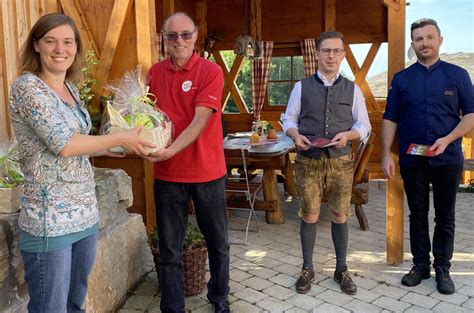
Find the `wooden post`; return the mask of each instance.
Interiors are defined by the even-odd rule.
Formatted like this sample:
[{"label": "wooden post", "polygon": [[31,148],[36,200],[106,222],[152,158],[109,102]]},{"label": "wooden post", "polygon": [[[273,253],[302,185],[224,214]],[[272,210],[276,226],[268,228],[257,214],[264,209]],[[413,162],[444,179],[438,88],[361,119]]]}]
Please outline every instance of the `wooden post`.
[{"label": "wooden post", "polygon": [[325,7],[324,8],[324,27],[325,31],[336,30],[336,0],[325,0],[324,3]]},{"label": "wooden post", "polygon": [[137,42],[136,46],[137,60],[141,67],[142,74],[145,75],[154,62],[158,61],[158,53],[156,47],[156,30],[155,7],[154,0],[136,0],[135,4],[136,38]]},{"label": "wooden post", "polygon": [[2,85],[2,97],[1,101],[5,103],[0,112],[1,123],[0,130],[0,136],[10,139],[12,135],[12,131],[8,113],[9,93],[9,86],[18,74],[19,66],[19,54],[18,52],[21,46],[18,25],[22,25],[25,20],[22,10],[18,10],[17,3],[13,1],[2,1],[0,5],[0,22],[1,28],[0,36],[1,42],[0,52],[1,75],[0,82]]},{"label": "wooden post", "polygon": [[175,12],[175,9],[174,0],[164,0],[162,1],[163,21],[168,17]]},{"label": "wooden post", "polygon": [[[464,155],[465,159],[473,159],[474,157],[474,130],[472,130],[466,134],[462,139],[462,143],[464,147]],[[463,172],[463,176],[462,181],[463,184],[468,184],[472,181],[474,180],[474,172],[469,170]]]},{"label": "wooden post", "polygon": [[9,139],[11,138],[11,128],[9,119],[8,114],[8,104],[7,106],[9,95],[8,93],[9,87],[8,77],[6,75],[6,63],[5,54],[6,56],[7,43],[5,40],[5,26],[4,15],[8,14],[4,7],[3,1],[0,5],[0,103],[4,103],[0,108],[0,140]]},{"label": "wooden post", "polygon": [[[404,221],[404,197],[403,182],[400,176],[398,164],[398,136],[391,149],[391,154],[395,161],[396,167],[396,174],[394,179],[387,180],[386,197],[386,229],[387,251],[387,262],[392,263],[403,263]],[[404,54],[405,56],[405,0],[399,0],[397,5],[393,5],[393,0],[389,1],[387,0],[383,2],[387,5],[388,13],[388,85],[389,87],[394,74],[405,68]]]},{"label": "wooden post", "polygon": [[277,186],[277,177],[274,168],[265,168],[263,176],[263,191],[265,200],[268,201],[277,200],[276,202],[278,203],[274,212],[267,212],[266,217],[267,223],[272,224],[284,224],[284,215],[282,206],[279,200],[279,194]]},{"label": "wooden post", "polygon": [[250,17],[250,35],[253,39],[260,40],[261,32],[262,17],[261,16],[261,4],[262,0],[251,0]]},{"label": "wooden post", "polygon": [[198,52],[201,56],[204,56],[204,43],[205,39],[207,36],[207,1],[205,0],[204,1],[200,1],[196,2],[196,22],[198,29],[198,38],[196,42],[196,48]]}]

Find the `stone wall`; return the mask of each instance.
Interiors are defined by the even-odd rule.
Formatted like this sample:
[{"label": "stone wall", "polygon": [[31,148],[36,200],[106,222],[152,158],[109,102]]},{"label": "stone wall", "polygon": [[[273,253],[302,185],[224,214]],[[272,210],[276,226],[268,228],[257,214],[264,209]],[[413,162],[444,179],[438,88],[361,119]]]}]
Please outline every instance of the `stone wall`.
[{"label": "stone wall", "polygon": [[[133,200],[130,177],[122,170],[95,168],[96,192],[99,204],[100,216],[100,228],[97,255],[93,270],[89,278],[89,288],[86,303],[87,312],[110,312],[117,308],[129,289],[149,270],[149,265],[154,263],[148,246],[146,232],[141,215],[128,213],[126,209],[132,204]],[[20,251],[18,245],[18,228],[17,223],[18,213],[0,215],[0,313],[11,313],[26,312],[28,297]]]},{"label": "stone wall", "polygon": [[18,244],[19,231],[17,222],[19,213],[13,213],[11,214],[0,214],[0,312],[13,313],[22,312],[26,306],[28,296],[27,287],[24,278],[24,273],[22,260]]}]

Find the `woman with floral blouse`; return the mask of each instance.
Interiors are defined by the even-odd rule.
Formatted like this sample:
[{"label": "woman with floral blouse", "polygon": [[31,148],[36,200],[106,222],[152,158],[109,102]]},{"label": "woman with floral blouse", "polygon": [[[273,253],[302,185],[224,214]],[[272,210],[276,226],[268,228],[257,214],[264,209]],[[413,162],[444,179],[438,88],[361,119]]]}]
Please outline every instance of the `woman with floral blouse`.
[{"label": "woman with floral blouse", "polygon": [[95,257],[98,232],[98,211],[92,167],[88,159],[90,155],[111,154],[108,150],[115,146],[121,146],[138,155],[146,155],[145,148],[154,145],[139,138],[139,128],[121,134],[90,136],[91,121],[88,113],[80,99],[78,91],[73,82],[80,73],[83,66],[83,47],[77,28],[71,18],[62,14],[55,13],[42,16],[33,27],[21,52],[21,74],[11,86],[10,111],[12,123],[19,146],[21,167],[25,177],[24,194],[21,201],[21,210],[19,219],[20,233],[20,247],[24,263],[25,275],[30,297],[28,312],[84,312],[82,307],[87,291],[87,278],[91,270]]}]

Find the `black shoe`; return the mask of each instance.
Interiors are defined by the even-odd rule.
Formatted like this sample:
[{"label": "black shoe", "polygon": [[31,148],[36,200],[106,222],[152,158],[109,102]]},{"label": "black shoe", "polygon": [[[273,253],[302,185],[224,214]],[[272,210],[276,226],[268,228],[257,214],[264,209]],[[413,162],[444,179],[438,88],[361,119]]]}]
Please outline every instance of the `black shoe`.
[{"label": "black shoe", "polygon": [[211,304],[213,307],[213,311],[216,313],[228,313],[233,312],[230,310],[230,306],[228,301],[217,302],[213,302],[209,299],[209,295],[208,298],[208,299]]},{"label": "black shoe", "polygon": [[296,283],[296,291],[299,293],[303,294],[308,292],[311,288],[311,283],[315,278],[315,274],[313,269],[309,269],[308,267],[304,266],[301,271],[300,275]]},{"label": "black shoe", "polygon": [[453,294],[455,290],[455,287],[453,282],[451,278],[450,277],[449,270],[441,267],[436,267],[435,269],[437,286],[437,290],[442,294]]},{"label": "black shoe", "polygon": [[334,280],[340,285],[341,291],[342,291],[347,294],[352,295],[353,295],[357,293],[357,288],[351,277],[349,272],[345,266],[344,270],[339,272],[337,271],[334,272]]},{"label": "black shoe", "polygon": [[413,266],[409,273],[405,274],[402,279],[401,283],[406,286],[412,287],[417,285],[420,284],[422,279],[427,279],[431,277],[430,272],[430,267],[424,264],[419,264]]}]

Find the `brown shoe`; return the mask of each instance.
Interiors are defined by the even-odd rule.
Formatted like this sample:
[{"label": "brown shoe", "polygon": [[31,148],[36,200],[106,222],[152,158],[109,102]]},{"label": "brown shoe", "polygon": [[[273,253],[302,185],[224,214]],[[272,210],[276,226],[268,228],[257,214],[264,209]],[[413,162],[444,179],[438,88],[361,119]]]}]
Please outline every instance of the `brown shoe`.
[{"label": "brown shoe", "polygon": [[340,284],[341,291],[342,291],[347,294],[352,295],[353,295],[357,293],[357,288],[355,284],[351,278],[350,274],[346,266],[343,271],[339,272],[335,271],[334,274],[334,280],[339,284]]},{"label": "brown shoe", "polygon": [[300,275],[296,283],[296,291],[299,293],[303,294],[308,292],[311,288],[311,282],[315,280],[315,275],[314,270],[310,269],[306,266],[302,268]]}]

